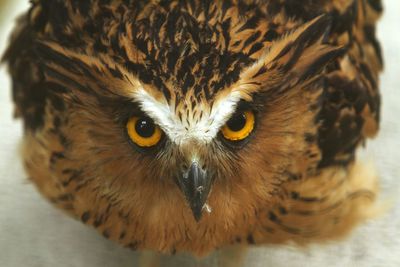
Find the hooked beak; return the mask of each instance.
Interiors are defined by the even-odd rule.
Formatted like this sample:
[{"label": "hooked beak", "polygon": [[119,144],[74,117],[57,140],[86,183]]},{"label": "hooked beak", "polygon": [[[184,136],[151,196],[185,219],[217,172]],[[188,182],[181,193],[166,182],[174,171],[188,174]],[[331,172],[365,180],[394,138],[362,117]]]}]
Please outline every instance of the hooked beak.
[{"label": "hooked beak", "polygon": [[188,170],[184,172],[182,176],[178,181],[180,188],[184,194],[189,205],[192,210],[195,220],[198,221],[201,219],[202,213],[203,208],[207,200],[210,191],[211,185],[211,180],[208,176],[206,171],[202,169],[196,161],[193,161],[191,165]]}]

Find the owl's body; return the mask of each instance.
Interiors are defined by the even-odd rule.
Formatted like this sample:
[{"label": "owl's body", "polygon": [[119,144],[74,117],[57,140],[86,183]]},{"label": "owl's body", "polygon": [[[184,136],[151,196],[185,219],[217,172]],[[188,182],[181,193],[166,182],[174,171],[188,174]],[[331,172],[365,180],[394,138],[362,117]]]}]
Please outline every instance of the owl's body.
[{"label": "owl's body", "polygon": [[[379,44],[375,38],[375,24],[381,11],[379,0],[291,1],[287,0],[243,1],[101,1],[64,1],[34,0],[30,11],[20,19],[11,44],[5,55],[12,76],[16,115],[24,119],[24,162],[30,178],[50,201],[99,231],[106,237],[134,249],[150,249],[167,253],[186,251],[202,256],[215,249],[232,244],[260,244],[293,241],[303,244],[312,241],[340,237],[369,214],[376,191],[375,175],[355,163],[355,149],[378,131],[379,109],[378,74],[382,66]],[[149,149],[138,146],[125,125],[130,117],[149,117],[160,130],[160,142]],[[244,136],[230,139],[221,130],[239,110],[250,111],[255,122]],[[200,183],[199,192],[191,192],[192,183]]]}]

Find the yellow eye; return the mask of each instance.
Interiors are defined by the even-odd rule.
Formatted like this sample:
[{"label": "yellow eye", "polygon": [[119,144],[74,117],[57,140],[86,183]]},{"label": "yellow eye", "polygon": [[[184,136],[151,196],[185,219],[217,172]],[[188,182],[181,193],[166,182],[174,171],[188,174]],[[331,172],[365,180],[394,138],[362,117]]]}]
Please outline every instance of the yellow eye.
[{"label": "yellow eye", "polygon": [[231,141],[240,141],[248,137],[253,130],[254,129],[255,119],[254,113],[251,111],[244,111],[242,112],[238,112],[233,115],[226,124],[222,127],[221,132],[225,138]]},{"label": "yellow eye", "polygon": [[157,145],[160,141],[162,136],[162,131],[158,126],[154,124],[153,120],[147,117],[139,117],[133,116],[135,117],[130,118],[126,125],[128,134],[132,141],[139,146],[147,148]]}]

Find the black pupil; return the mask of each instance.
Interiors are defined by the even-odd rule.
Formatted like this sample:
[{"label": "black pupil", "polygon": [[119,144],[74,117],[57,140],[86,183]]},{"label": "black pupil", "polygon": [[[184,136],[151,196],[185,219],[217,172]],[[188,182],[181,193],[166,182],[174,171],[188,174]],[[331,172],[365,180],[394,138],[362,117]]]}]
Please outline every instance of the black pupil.
[{"label": "black pupil", "polygon": [[235,115],[227,122],[227,126],[229,127],[229,129],[236,132],[241,130],[245,127],[246,123],[246,116],[244,113],[240,113]]},{"label": "black pupil", "polygon": [[152,120],[148,118],[140,118],[136,123],[135,128],[136,132],[142,137],[147,138],[151,137],[154,134],[155,130],[155,126]]}]

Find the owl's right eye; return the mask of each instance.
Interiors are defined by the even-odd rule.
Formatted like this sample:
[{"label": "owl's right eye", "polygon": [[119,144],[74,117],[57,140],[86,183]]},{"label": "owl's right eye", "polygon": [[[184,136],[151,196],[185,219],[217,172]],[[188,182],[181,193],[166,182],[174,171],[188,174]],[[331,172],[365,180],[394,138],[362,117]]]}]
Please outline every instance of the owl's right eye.
[{"label": "owl's right eye", "polygon": [[159,143],[162,137],[162,131],[159,126],[154,123],[152,119],[144,116],[143,117],[133,116],[128,121],[126,126],[128,135],[133,142],[140,147],[147,148],[153,147]]}]

